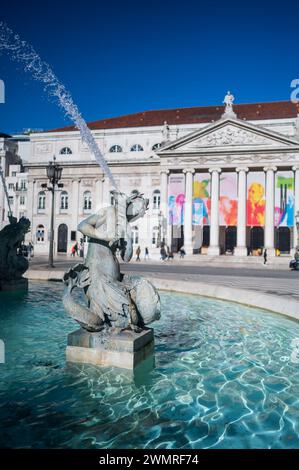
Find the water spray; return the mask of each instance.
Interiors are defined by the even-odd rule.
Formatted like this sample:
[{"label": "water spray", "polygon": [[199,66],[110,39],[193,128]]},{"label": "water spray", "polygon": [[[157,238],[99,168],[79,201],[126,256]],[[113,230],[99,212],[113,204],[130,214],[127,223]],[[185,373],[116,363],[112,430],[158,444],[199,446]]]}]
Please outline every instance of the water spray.
[{"label": "water spray", "polygon": [[80,132],[82,140],[86,144],[105,174],[108,176],[113,187],[117,188],[114,178],[110,169],[93,136],[91,131],[82,117],[77,106],[74,102],[71,95],[53,72],[49,64],[43,61],[39,55],[31,45],[22,39],[16,34],[4,23],[0,21],[0,52],[6,52],[12,60],[22,64],[25,72],[29,72],[34,80],[38,81],[44,85],[44,90],[50,99],[54,97],[60,108],[64,110],[65,116],[71,119]]}]

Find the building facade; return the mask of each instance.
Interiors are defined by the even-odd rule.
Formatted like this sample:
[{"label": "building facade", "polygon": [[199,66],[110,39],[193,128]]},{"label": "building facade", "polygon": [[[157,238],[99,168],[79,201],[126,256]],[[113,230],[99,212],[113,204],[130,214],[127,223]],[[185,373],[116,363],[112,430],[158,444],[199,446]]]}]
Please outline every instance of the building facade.
[{"label": "building facade", "polygon": [[[151,200],[147,215],[132,227],[134,245],[158,254],[161,241],[165,241],[170,250],[176,251],[183,246],[188,254],[227,255],[243,256],[259,254],[266,247],[269,254],[290,253],[297,244],[296,213],[299,209],[299,154],[298,109],[294,103],[282,102],[247,104],[188,108],[171,110],[151,111],[93,122],[89,126],[114,176],[118,189],[128,194],[135,190],[141,191]],[[51,195],[44,187],[47,183],[46,166],[54,156],[63,169],[61,182],[63,186],[55,194],[55,252],[70,253],[71,246],[82,237],[77,231],[77,224],[92,212],[111,203],[111,184],[81,139],[79,132],[73,126],[46,132],[35,133],[30,136],[30,150],[25,170],[28,176],[26,211],[32,225],[32,231],[28,236],[34,244],[36,254],[48,254],[49,238]]]},{"label": "building facade", "polygon": [[[0,231],[9,221],[8,216],[9,212],[7,198],[8,195],[13,214],[19,217],[23,210],[19,210],[18,203],[18,198],[15,193],[17,189],[17,184],[20,178],[16,174],[21,172],[22,168],[21,164],[22,160],[19,151],[18,143],[12,136],[5,134],[0,134],[0,169],[6,186],[7,196],[5,193],[5,186],[4,188],[2,176],[0,182]],[[23,207],[24,211],[26,211],[27,201],[22,199]],[[27,181],[27,176],[23,179]]]}]

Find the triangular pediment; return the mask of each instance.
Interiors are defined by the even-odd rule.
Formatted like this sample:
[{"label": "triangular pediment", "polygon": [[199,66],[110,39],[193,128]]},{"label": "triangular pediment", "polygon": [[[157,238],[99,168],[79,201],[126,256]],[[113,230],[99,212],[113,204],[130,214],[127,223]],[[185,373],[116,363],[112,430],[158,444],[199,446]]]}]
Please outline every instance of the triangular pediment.
[{"label": "triangular pediment", "polygon": [[228,150],[232,151],[243,150],[278,148],[299,148],[299,142],[294,138],[286,136],[246,122],[235,119],[224,119],[191,133],[175,141],[167,143],[159,150],[158,155],[173,153],[191,153],[203,151]]}]

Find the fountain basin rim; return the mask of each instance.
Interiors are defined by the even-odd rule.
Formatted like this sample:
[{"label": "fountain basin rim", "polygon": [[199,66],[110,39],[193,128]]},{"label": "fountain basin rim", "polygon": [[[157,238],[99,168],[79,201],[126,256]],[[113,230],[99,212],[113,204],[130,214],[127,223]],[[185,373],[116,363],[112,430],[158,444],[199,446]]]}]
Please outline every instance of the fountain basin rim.
[{"label": "fountain basin rim", "polygon": [[[153,283],[158,290],[168,291],[172,291],[186,294],[197,295],[214,299],[227,301],[240,304],[249,307],[257,308],[288,317],[295,321],[299,321],[299,302],[294,299],[287,299],[278,295],[273,295],[255,291],[200,282],[184,281],[179,281],[162,278],[158,276],[143,276]],[[43,270],[30,270],[25,273],[25,277],[32,281],[51,281],[62,282],[64,271],[57,270],[53,271]]]}]

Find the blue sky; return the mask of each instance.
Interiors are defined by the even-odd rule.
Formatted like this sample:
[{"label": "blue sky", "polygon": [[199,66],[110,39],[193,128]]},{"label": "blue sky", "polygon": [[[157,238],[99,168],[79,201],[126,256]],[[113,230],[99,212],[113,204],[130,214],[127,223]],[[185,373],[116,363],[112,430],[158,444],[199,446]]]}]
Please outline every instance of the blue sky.
[{"label": "blue sky", "polygon": [[[80,110],[87,121],[152,109],[170,108],[220,104],[227,90],[231,90],[236,98],[235,103],[283,100],[290,99],[290,80],[299,78],[298,37],[299,4],[294,2],[253,1],[243,2],[157,0],[147,1],[111,1],[87,0],[79,2],[60,0],[29,0],[23,3],[15,0],[1,4],[0,18],[24,39],[31,43],[44,60],[48,62],[71,93]],[[43,92],[41,85],[31,80],[29,75],[24,73],[19,65],[2,55],[0,59],[0,77],[6,84],[6,104],[0,104],[0,132],[19,132],[25,128],[48,129],[65,125],[69,123],[55,104],[48,101]]]}]

